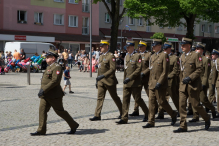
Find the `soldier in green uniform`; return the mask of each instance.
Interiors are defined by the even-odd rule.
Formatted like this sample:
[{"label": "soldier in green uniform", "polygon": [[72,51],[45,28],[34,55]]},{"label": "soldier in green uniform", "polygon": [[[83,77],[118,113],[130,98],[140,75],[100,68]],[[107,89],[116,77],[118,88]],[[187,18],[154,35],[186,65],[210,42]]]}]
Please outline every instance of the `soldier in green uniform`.
[{"label": "soldier in green uniform", "polygon": [[[177,80],[179,73],[179,58],[171,53],[172,43],[168,42],[165,42],[163,48],[165,53],[168,54],[169,58],[170,65],[169,68],[168,77],[168,81],[167,94],[165,95],[169,95],[172,99],[173,102],[175,106],[179,113],[179,94],[178,90],[179,90],[177,83],[178,84]],[[162,107],[162,106],[159,105],[158,117],[155,118],[158,119],[164,119],[164,111]]]},{"label": "soldier in green uniform", "polygon": [[209,91],[208,98],[210,103],[212,103],[214,101],[215,97],[215,88],[212,87],[212,84],[213,80],[212,82],[213,75],[213,71],[215,74],[215,68],[216,70],[215,65],[215,60],[218,58],[219,52],[218,50],[213,49],[212,53],[211,57],[212,55],[211,68],[211,74],[210,72],[208,83],[209,81]]},{"label": "soldier in green uniform", "polygon": [[156,100],[157,100],[159,105],[161,105],[166,112],[171,116],[172,120],[171,125],[173,125],[176,123],[177,117],[177,112],[173,111],[166,99],[166,93],[168,85],[168,81],[169,63],[169,57],[167,53],[163,52],[162,51],[162,40],[160,39],[154,39],[153,42],[152,47],[153,45],[153,50],[155,53],[151,56],[149,66],[150,71],[149,88],[149,114],[148,123],[142,128],[150,128],[155,126],[155,108]]},{"label": "soldier in green uniform", "polygon": [[97,100],[97,104],[94,117],[89,119],[92,121],[96,121],[101,120],[101,112],[103,105],[103,104],[105,97],[105,96],[107,89],[109,93],[116,104],[120,112],[120,114],[119,118],[121,117],[122,113],[122,103],[120,98],[117,94],[117,90],[116,86],[118,83],[117,79],[115,75],[116,67],[116,60],[114,54],[110,53],[109,50],[109,41],[107,40],[101,40],[100,45],[101,52],[104,53],[100,56],[99,60],[99,64],[97,78],[96,77],[98,93]]},{"label": "soldier in green uniform", "polygon": [[130,102],[131,94],[137,103],[142,109],[145,115],[144,119],[148,117],[148,109],[145,103],[141,97],[142,84],[141,83],[141,73],[142,63],[141,55],[137,53],[134,52],[134,48],[135,42],[133,41],[128,41],[126,42],[127,52],[128,52],[125,58],[124,76],[123,97],[123,110],[121,120],[115,123],[122,124],[127,124],[128,120],[128,114]]},{"label": "soldier in green uniform", "polygon": [[[210,59],[209,59],[202,55],[204,50],[205,46],[204,44],[198,43],[196,47],[196,52],[200,53],[202,57],[203,67],[202,74],[201,72],[202,89],[200,92],[200,101],[204,106],[212,111],[212,117],[215,118],[216,118],[216,115],[215,108],[209,101],[207,97],[208,83],[208,79],[210,74],[211,68],[211,63]],[[188,122],[195,122],[199,121],[199,115],[196,110],[197,109],[193,108],[193,119]]]},{"label": "soldier in green uniform", "polygon": [[[139,48],[140,53],[142,60],[142,67],[141,76],[142,88],[144,87],[145,90],[148,97],[149,97],[149,94],[148,85],[150,72],[149,67],[149,61],[151,56],[151,52],[148,52],[146,51],[147,43],[143,41],[140,41],[138,46]],[[133,113],[128,116],[139,116],[139,106],[135,101],[134,111]],[[147,120],[148,119],[144,119],[143,122],[146,122]],[[157,103],[156,106],[158,107]],[[148,118],[147,116],[146,118]]]},{"label": "soldier in green uniform", "polygon": [[203,107],[200,103],[200,91],[202,87],[201,76],[203,69],[203,64],[201,54],[194,51],[191,51],[192,41],[192,39],[187,38],[183,38],[181,43],[181,47],[184,53],[181,57],[180,62],[180,66],[182,74],[182,78],[180,83],[179,94],[179,101],[180,121],[180,128],[177,128],[179,129],[173,131],[174,133],[187,132],[187,124],[186,119],[187,115],[186,111],[187,99],[189,98],[191,103],[193,107],[202,117],[205,121],[205,129],[208,130],[210,126],[211,122],[210,121],[210,117],[206,112]]},{"label": "soldier in green uniform", "polygon": [[[215,66],[212,73],[213,74],[212,79],[212,88],[214,91],[216,85],[217,95],[217,111],[218,113],[216,117],[219,118],[219,60],[218,56],[214,58],[218,58],[215,60]],[[214,50],[215,54],[217,52],[219,52],[218,50]]]},{"label": "soldier in green uniform", "polygon": [[73,120],[73,119],[69,114],[68,112],[64,110],[63,105],[63,99],[64,93],[60,85],[61,80],[62,76],[62,67],[58,64],[56,63],[58,55],[57,53],[54,49],[50,49],[47,55],[46,56],[46,61],[48,65],[48,66],[43,75],[41,83],[41,88],[38,94],[39,98],[40,98],[39,115],[39,126],[36,133],[31,133],[31,136],[34,136],[45,135],[46,133],[47,111],[48,113],[51,107],[52,107],[57,115],[58,115],[62,118],[67,122],[71,129],[69,133],[67,134],[74,134],[79,126],[79,124]]}]

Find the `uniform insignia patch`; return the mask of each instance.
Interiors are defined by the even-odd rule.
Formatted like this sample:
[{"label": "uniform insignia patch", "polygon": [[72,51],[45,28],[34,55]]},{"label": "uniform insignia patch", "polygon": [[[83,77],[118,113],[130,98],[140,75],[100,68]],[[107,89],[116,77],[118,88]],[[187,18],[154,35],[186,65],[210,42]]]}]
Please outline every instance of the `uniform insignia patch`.
[{"label": "uniform insignia patch", "polygon": [[114,58],[111,60],[115,62],[115,58]]},{"label": "uniform insignia patch", "polygon": [[177,64],[180,64],[179,60],[178,62],[177,60]]},{"label": "uniform insignia patch", "polygon": [[139,59],[138,62],[141,63],[141,59]]},{"label": "uniform insignia patch", "polygon": [[203,58],[199,57],[199,61],[202,61],[202,59]]},{"label": "uniform insignia patch", "polygon": [[56,74],[59,75],[60,73],[60,71],[57,71]]},{"label": "uniform insignia patch", "polygon": [[208,63],[208,66],[210,66],[210,63]]},{"label": "uniform insignia patch", "polygon": [[166,61],[169,62],[169,60],[170,59],[166,58]]}]

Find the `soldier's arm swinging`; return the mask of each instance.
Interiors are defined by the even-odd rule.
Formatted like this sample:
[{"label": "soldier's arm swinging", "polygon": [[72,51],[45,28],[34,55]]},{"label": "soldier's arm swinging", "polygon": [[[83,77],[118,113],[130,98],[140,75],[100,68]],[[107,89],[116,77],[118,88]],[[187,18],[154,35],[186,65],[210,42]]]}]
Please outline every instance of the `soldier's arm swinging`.
[{"label": "soldier's arm swinging", "polygon": [[116,60],[114,56],[115,55],[110,55],[113,57],[110,57],[109,61],[110,69],[102,75],[106,76],[104,77],[106,78],[110,76],[111,74],[115,73],[116,69],[116,64],[115,60]]},{"label": "soldier's arm swinging", "polygon": [[179,59],[177,56],[174,62],[174,65],[173,70],[168,76],[168,78],[173,78],[173,77],[178,75],[179,73]]},{"label": "soldier's arm swinging", "polygon": [[168,77],[169,65],[169,57],[166,53],[165,56],[163,58],[163,70],[161,75],[159,79],[158,78],[158,83],[162,85],[167,78]]},{"label": "soldier's arm swinging", "polygon": [[[136,68],[134,72],[128,77],[130,80],[133,80],[140,75],[142,67],[141,58],[141,57],[139,54],[137,58],[139,58],[135,61],[138,62],[136,64]],[[136,55],[137,55],[137,54],[136,53]]]},{"label": "soldier's arm swinging", "polygon": [[202,86],[207,86],[209,75],[210,75],[211,65],[210,66],[211,62],[210,59],[207,59],[207,63],[205,65],[205,70],[204,75],[202,81]]},{"label": "soldier's arm swinging", "polygon": [[216,82],[218,75],[218,71],[217,73],[216,66],[218,64],[214,64],[216,65],[212,68],[212,86],[214,90]]},{"label": "soldier's arm swinging", "polygon": [[203,63],[201,57],[202,56],[198,53],[196,53],[196,64],[195,62],[196,69],[193,73],[189,75],[189,78],[192,80],[190,81],[194,81],[196,78],[200,77],[201,74],[203,69]]}]

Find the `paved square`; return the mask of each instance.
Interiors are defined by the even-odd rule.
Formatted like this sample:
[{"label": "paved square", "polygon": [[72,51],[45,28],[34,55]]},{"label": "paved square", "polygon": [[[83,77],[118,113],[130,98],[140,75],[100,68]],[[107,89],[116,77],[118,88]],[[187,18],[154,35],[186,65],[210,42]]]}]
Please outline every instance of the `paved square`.
[{"label": "paved square", "polygon": [[[201,121],[197,123],[188,123],[188,133],[174,134],[172,131],[178,128],[179,124],[179,119],[175,126],[170,126],[171,119],[169,115],[165,115],[165,120],[156,120],[155,128],[147,129],[141,127],[147,123],[141,122],[144,116],[142,111],[140,110],[141,117],[129,117],[129,124],[123,125],[116,125],[116,117],[120,116],[118,110],[108,93],[104,102],[102,113],[102,120],[97,122],[92,122],[88,119],[93,116],[96,104],[97,91],[95,87],[95,81],[96,73],[93,73],[93,78],[89,78],[89,73],[80,73],[75,67],[71,72],[71,76],[72,90],[76,93],[72,94],[68,94],[68,88],[66,89],[67,95],[63,98],[64,107],[70,114],[80,125],[75,135],[65,135],[70,130],[66,122],[64,121],[54,113],[52,108],[48,114],[47,136],[31,137],[29,133],[37,131],[38,122],[39,98],[36,96],[40,88],[40,80],[42,73],[31,74],[31,86],[27,85],[27,78],[25,73],[11,73],[0,76],[0,146],[7,145],[56,145],[84,145],[82,146],[98,145],[102,146],[109,145],[115,146],[132,145],[140,145],[144,146],[157,145],[165,146],[174,145],[218,145],[219,141],[218,135],[219,127],[219,119],[212,121],[211,128],[207,131],[204,130],[204,121],[200,118]],[[115,73],[120,83],[117,86],[118,94],[122,100],[122,88],[123,72],[119,73]],[[142,96],[148,106],[148,99],[144,91],[142,91]],[[133,110],[134,102],[132,98],[130,106],[130,114]],[[193,117],[189,116],[187,120],[191,119]],[[171,106],[173,106],[172,102],[170,101]],[[64,83],[62,79],[62,87]]]}]

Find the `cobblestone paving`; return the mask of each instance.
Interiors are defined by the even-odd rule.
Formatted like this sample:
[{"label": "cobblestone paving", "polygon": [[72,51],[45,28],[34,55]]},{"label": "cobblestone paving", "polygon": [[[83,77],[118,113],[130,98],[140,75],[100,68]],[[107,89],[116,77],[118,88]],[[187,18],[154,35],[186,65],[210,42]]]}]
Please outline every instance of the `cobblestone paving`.
[{"label": "cobblestone paving", "polygon": [[[72,80],[71,78],[72,89],[76,94],[68,94],[68,89],[66,89],[67,94],[64,98],[64,107],[80,125],[75,135],[65,135],[70,130],[66,122],[57,116],[52,109],[48,114],[47,136],[32,137],[28,134],[36,131],[38,124],[38,115],[39,99],[37,96],[40,86],[40,79],[43,73],[31,74],[31,86],[27,85],[26,74],[22,73],[12,73],[0,76],[0,145],[56,145],[84,145],[98,145],[103,146],[108,145],[112,146],[127,145],[160,145],[164,146],[175,145],[218,145],[219,141],[218,135],[219,127],[219,119],[212,121],[212,125],[208,131],[203,130],[204,128],[204,121],[202,120],[197,123],[188,123],[188,133],[174,134],[172,131],[178,128],[179,124],[178,120],[175,126],[170,126],[171,119],[169,115],[165,115],[165,120],[156,120],[156,128],[146,129],[141,128],[147,123],[141,122],[144,116],[142,111],[140,110],[141,117],[130,117],[129,124],[123,125],[116,125],[116,118],[119,114],[118,110],[108,93],[102,110],[102,120],[97,122],[92,122],[88,119],[93,116],[96,104],[97,91],[94,86],[96,74],[94,73],[92,78],[89,77],[89,73],[79,73],[75,68],[71,72]],[[116,73],[119,82],[118,86],[118,94],[122,100],[122,85],[123,73]],[[143,90],[142,95],[147,105],[148,100]],[[134,101],[132,100],[130,107],[130,112],[134,111],[133,110]],[[192,118],[190,115],[187,120]],[[173,106],[171,100],[170,102],[171,106]]]}]

